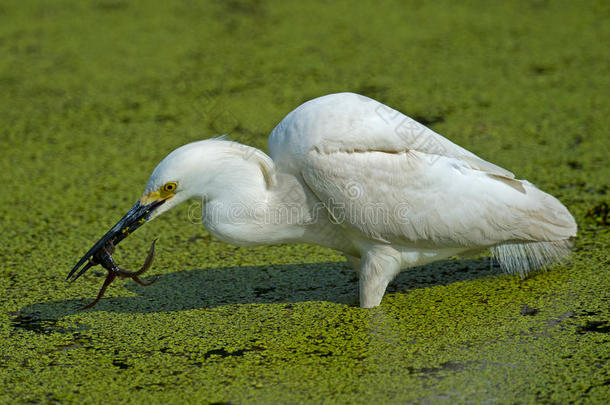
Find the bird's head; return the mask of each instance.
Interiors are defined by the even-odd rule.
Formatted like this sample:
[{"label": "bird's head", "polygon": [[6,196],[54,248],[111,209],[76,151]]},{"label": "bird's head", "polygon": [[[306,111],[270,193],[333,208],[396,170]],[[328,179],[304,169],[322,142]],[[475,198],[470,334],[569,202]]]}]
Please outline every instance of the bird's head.
[{"label": "bird's head", "polygon": [[185,145],[173,151],[162,160],[152,172],[142,195],[134,206],[151,207],[150,212],[145,220],[149,221],[192,197],[199,197],[199,192],[206,188],[206,167],[211,161],[210,152],[214,151],[213,140],[206,140]]},{"label": "bird's head", "polygon": [[207,176],[201,174],[206,172],[205,161],[209,162],[214,155],[216,142],[224,142],[219,140],[206,140],[185,145],[173,151],[161,161],[152,173],[141,197],[132,207],[101,239],[96,242],[69,273],[67,278],[73,281],[91,267],[92,259],[94,264],[103,262],[103,253],[108,247],[112,248],[145,223],[183,202],[194,197],[199,197],[198,190],[205,189]]}]

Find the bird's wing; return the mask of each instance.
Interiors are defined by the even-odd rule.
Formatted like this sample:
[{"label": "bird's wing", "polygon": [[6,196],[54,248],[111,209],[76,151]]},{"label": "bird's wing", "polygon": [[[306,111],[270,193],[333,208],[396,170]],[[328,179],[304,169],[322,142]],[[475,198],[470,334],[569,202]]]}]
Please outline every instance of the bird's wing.
[{"label": "bird's wing", "polygon": [[306,184],[323,204],[334,221],[342,225],[348,230],[381,243],[394,243],[428,247],[459,247],[488,246],[507,241],[555,240],[569,238],[575,231],[575,224],[567,209],[553,197],[539,190],[529,182],[516,180],[471,167],[469,162],[457,158],[442,156],[431,159],[429,153],[416,151],[396,152],[369,150],[327,152],[313,148],[303,156],[301,174]]},{"label": "bird's wing", "polygon": [[506,241],[557,240],[573,236],[576,226],[567,209],[553,197],[539,190],[527,181],[516,180],[511,172],[482,159],[401,113],[369,98],[351,93],[340,93],[322,97],[306,102],[287,115],[269,136],[269,151],[278,169],[302,178],[335,220],[349,230],[379,242],[402,243],[441,246],[487,246]]},{"label": "bird's wing", "polygon": [[321,153],[378,151],[392,153],[415,151],[424,153],[430,161],[442,157],[458,158],[467,167],[508,178],[515,178],[511,172],[484,160],[407,116],[385,105],[367,97],[351,93],[338,93],[317,98],[303,104],[286,116],[271,133],[268,144],[270,155],[276,163],[285,170],[296,172],[300,171],[300,164],[306,153],[314,149]]}]

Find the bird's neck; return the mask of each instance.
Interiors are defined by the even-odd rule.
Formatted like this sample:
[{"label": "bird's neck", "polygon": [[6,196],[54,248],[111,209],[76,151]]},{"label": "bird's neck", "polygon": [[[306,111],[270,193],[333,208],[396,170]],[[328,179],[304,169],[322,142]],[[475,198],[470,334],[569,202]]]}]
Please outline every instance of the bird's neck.
[{"label": "bird's neck", "polygon": [[202,175],[206,183],[202,188],[206,194],[201,196],[204,203],[203,212],[203,223],[213,235],[226,242],[240,246],[283,243],[298,240],[304,233],[303,219],[307,216],[304,191],[293,176],[278,174],[272,159],[260,150],[231,142],[227,142],[226,149],[221,152],[221,162],[216,162],[211,169]]},{"label": "bird's neck", "polygon": [[256,200],[264,197],[271,185],[272,180],[269,176],[275,171],[273,161],[263,152],[255,148],[234,142],[224,141],[221,148],[216,148],[213,158],[209,159],[210,165],[203,165],[203,170],[197,174],[200,178],[201,188],[204,192],[203,198],[208,202],[215,201],[234,202]]}]

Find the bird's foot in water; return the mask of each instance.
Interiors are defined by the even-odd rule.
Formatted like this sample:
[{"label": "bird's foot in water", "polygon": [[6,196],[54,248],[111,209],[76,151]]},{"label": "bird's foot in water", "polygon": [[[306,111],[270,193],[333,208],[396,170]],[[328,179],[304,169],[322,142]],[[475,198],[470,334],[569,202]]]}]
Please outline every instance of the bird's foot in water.
[{"label": "bird's foot in water", "polygon": [[95,300],[82,308],[82,310],[91,308],[99,302],[103,296],[107,288],[117,277],[122,278],[131,278],[137,283],[143,286],[148,286],[154,283],[158,279],[156,278],[149,282],[142,281],[139,277],[147,271],[152,265],[154,257],[155,247],[156,240],[152,242],[152,243],[144,263],[138,271],[132,272],[121,269],[117,266],[114,260],[111,256],[115,249],[111,241],[106,245],[90,259],[91,266],[99,264],[108,271],[106,278]]}]

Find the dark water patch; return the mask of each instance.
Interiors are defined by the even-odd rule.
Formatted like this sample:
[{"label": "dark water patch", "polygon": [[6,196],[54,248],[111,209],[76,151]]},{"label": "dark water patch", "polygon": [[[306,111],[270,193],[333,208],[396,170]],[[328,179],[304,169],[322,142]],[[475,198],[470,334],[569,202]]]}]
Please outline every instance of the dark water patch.
[{"label": "dark water patch", "polygon": [[548,74],[553,73],[555,69],[554,67],[550,65],[535,64],[530,67],[530,71],[535,75],[544,75]]},{"label": "dark water patch", "polygon": [[220,358],[233,357],[242,357],[246,352],[259,351],[265,351],[266,349],[262,347],[258,346],[250,346],[252,347],[237,350],[230,352],[223,348],[218,349],[214,349],[207,351],[203,356],[205,360],[213,356],[219,356]]},{"label": "dark water patch", "polygon": [[580,313],[579,316],[593,316],[598,315],[602,312],[598,311],[584,311]]},{"label": "dark water patch", "polygon": [[120,360],[116,360],[116,359],[112,361],[113,366],[114,366],[120,369],[126,369],[131,367],[131,366],[124,362]]},{"label": "dark water patch", "polygon": [[610,205],[606,202],[601,202],[589,210],[588,211],[585,217],[591,219],[599,225],[607,226],[610,225]]},{"label": "dark water patch", "polygon": [[529,305],[525,304],[523,304],[520,310],[520,314],[526,316],[531,316],[535,315],[540,311],[536,308],[530,307]]},{"label": "dark water patch", "polygon": [[309,335],[305,337],[308,339],[321,341],[319,340],[325,340],[325,337],[321,334],[320,334],[313,336],[314,335]]},{"label": "dark water patch", "polygon": [[316,349],[310,352],[304,353],[307,355],[323,358],[328,357],[334,356],[332,351],[328,351],[324,352]]},{"label": "dark water patch", "polygon": [[445,121],[445,117],[441,115],[414,115],[410,117],[420,123],[426,126],[430,126],[435,124],[444,122]]},{"label": "dark water patch", "polygon": [[585,325],[578,327],[577,332],[579,334],[583,334],[592,332],[597,333],[610,333],[610,326],[607,321],[587,321]]},{"label": "dark water patch", "polygon": [[572,160],[571,160],[567,162],[568,167],[569,167],[574,170],[579,170],[583,168],[583,166],[580,162]]}]

